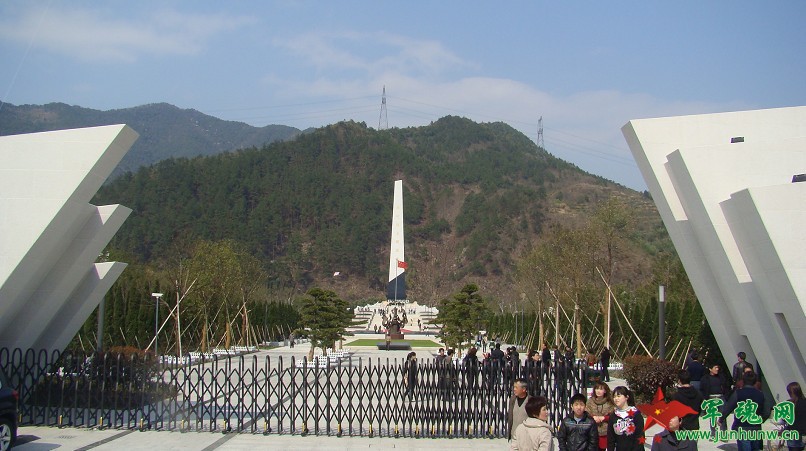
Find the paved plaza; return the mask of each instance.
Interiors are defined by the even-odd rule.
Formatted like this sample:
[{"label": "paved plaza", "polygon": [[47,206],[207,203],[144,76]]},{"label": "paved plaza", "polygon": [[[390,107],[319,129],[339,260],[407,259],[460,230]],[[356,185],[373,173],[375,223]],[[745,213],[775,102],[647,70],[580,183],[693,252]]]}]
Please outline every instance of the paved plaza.
[{"label": "paved plaza", "polygon": [[[257,448],[268,449],[301,450],[326,448],[330,450],[369,449],[471,449],[478,450],[493,449],[500,450],[510,448],[507,439],[421,438],[306,436],[286,434],[236,433],[224,434],[217,432],[142,431],[137,430],[58,427],[27,426],[20,428],[17,450],[81,450],[85,449],[146,450],[252,450]],[[375,347],[352,347],[345,345],[353,354],[353,359],[391,360],[404,358],[409,351],[391,351],[379,350]],[[310,349],[309,344],[301,343],[292,348],[285,346],[257,353],[260,359],[267,355],[273,358],[282,357],[289,360],[302,358]],[[699,449],[705,451],[732,451],[737,449],[735,442],[725,443],[699,442]],[[421,359],[430,359],[436,352],[438,348],[415,349]],[[651,443],[652,436],[663,429],[655,426],[647,431],[647,443]],[[623,380],[613,379],[609,384],[613,387],[626,384]],[[370,338],[382,340],[383,335],[362,335],[355,338]],[[708,428],[706,422],[701,421],[701,428]],[[352,336],[345,343],[352,341]]]},{"label": "paved plaza", "polygon": [[[268,435],[241,433],[227,434],[200,432],[182,433],[178,432],[132,431],[45,427],[22,427],[19,432],[19,446],[14,448],[21,451],[74,450],[242,450],[267,449],[302,450],[325,449],[329,451],[371,449],[419,450],[438,449],[465,450],[509,450],[509,442],[505,439],[458,439],[440,438],[436,439],[347,437],[283,435]],[[699,451],[737,451],[736,442],[698,442]],[[654,425],[646,434],[648,450],[654,434],[663,430]],[[707,423],[701,421],[701,428],[708,428]],[[624,383],[614,379],[611,384]],[[558,449],[555,438],[555,450]]]}]

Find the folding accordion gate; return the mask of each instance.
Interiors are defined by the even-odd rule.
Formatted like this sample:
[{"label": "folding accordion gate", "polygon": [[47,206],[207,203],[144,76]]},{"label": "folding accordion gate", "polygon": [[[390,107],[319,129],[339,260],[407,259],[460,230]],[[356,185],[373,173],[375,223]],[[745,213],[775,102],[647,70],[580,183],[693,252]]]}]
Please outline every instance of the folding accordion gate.
[{"label": "folding accordion gate", "polygon": [[549,401],[550,423],[556,426],[569,409],[569,398],[577,392],[585,393],[588,368],[582,360],[543,369],[538,362],[528,361],[522,366],[485,362],[473,367],[425,359],[416,366],[416,384],[409,388],[410,373],[401,360],[349,358],[323,365],[291,358],[250,355],[196,361],[191,364],[157,365],[153,358],[117,355],[11,349],[0,349],[0,367],[20,394],[20,425],[233,432],[273,434],[427,437],[506,437],[508,403],[515,378],[525,378],[530,395],[544,395]]}]

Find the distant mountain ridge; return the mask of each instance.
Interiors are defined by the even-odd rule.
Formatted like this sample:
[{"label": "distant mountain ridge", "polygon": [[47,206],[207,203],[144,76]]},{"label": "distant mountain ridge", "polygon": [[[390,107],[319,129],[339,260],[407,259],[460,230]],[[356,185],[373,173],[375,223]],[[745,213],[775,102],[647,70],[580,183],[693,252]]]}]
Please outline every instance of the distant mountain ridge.
[{"label": "distant mountain ridge", "polygon": [[270,143],[292,139],[302,132],[296,128],[282,125],[268,125],[264,127],[255,127],[241,122],[227,121],[210,116],[193,109],[182,109],[168,103],[155,103],[130,108],[102,111],[59,103],[51,103],[44,105],[20,105],[4,104],[0,112],[0,136],[125,123],[141,135],[114,172],[112,177],[170,158],[190,158],[198,156],[212,155],[244,148],[257,147]]}]

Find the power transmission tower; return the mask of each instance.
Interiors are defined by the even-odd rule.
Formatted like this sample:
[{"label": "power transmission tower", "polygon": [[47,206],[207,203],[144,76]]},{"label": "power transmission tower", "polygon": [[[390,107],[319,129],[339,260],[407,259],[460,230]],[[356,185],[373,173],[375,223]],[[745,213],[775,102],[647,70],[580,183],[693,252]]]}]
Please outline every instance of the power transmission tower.
[{"label": "power transmission tower", "polygon": [[538,123],[538,127],[537,144],[541,149],[545,149],[544,145],[543,124],[543,119],[542,115],[539,119]]},{"label": "power transmission tower", "polygon": [[388,125],[387,108],[386,103],[385,86],[384,84],[383,91],[382,100],[380,113],[379,118],[379,124],[378,129],[383,130],[388,129]]}]

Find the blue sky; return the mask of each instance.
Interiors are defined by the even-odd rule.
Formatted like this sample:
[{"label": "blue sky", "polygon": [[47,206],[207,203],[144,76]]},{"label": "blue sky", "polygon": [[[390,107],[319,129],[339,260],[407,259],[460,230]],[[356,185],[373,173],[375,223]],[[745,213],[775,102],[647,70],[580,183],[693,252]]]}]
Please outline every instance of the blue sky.
[{"label": "blue sky", "polygon": [[0,100],[16,105],[60,102],[103,110],[163,102],[254,125],[283,124],[300,128],[317,127],[348,118],[378,127],[382,88],[386,86],[389,127],[421,126],[448,114],[464,116],[480,122],[503,121],[537,140],[538,119],[542,116],[546,150],[580,167],[640,191],[646,188],[619,129],[630,119],[806,105],[806,1],[548,2],[411,1],[407,2],[331,1],[34,1],[6,0],[0,3]]}]

